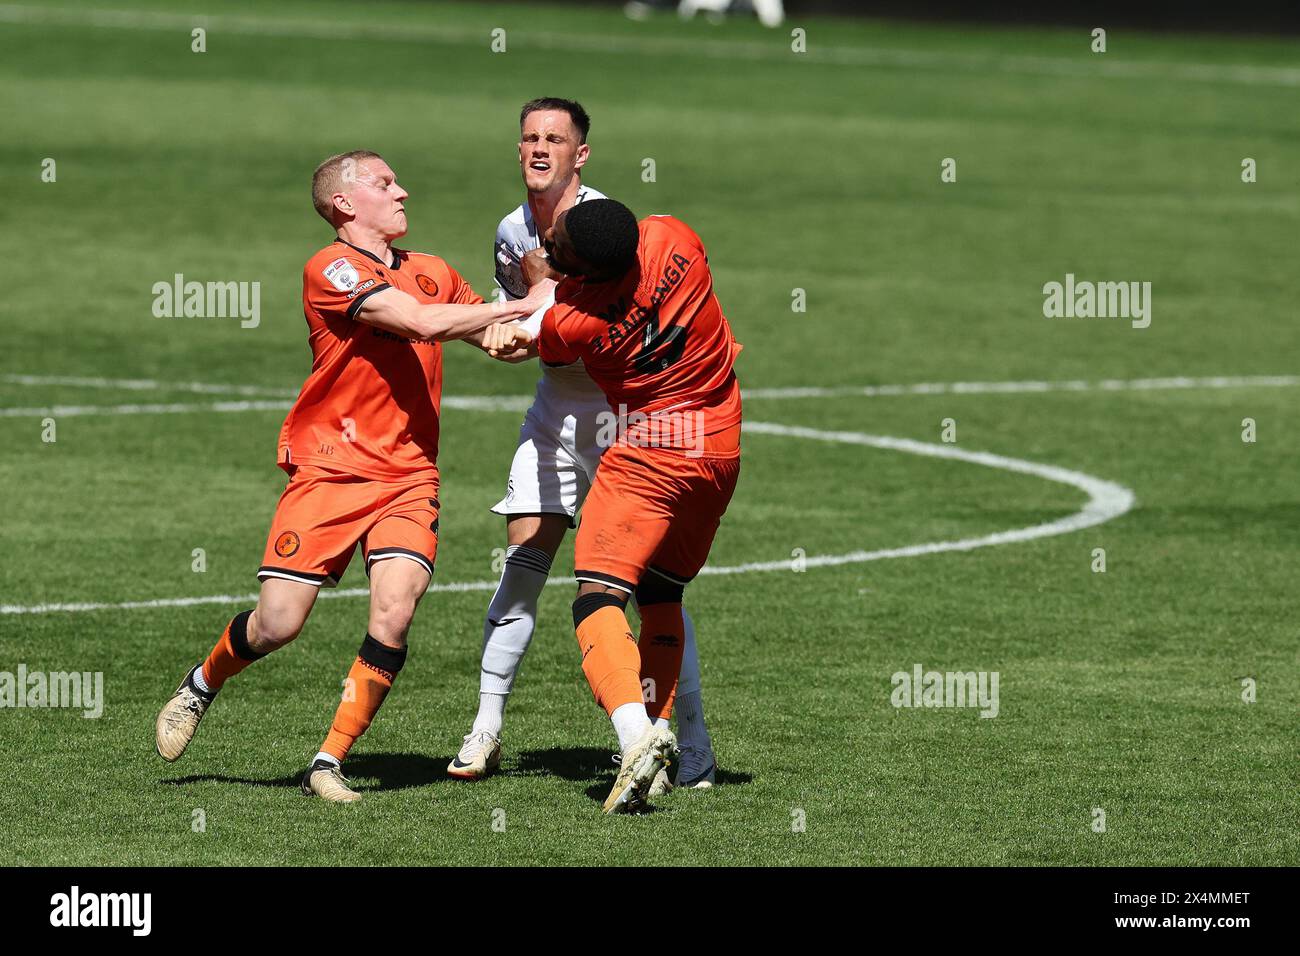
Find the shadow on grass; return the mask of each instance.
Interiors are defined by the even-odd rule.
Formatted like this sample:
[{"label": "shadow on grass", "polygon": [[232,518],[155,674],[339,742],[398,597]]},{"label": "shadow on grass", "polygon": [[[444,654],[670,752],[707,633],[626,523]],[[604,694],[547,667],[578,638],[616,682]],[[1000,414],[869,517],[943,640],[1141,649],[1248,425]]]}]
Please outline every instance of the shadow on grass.
[{"label": "shadow on grass", "polygon": [[[450,757],[434,758],[414,753],[362,753],[348,759],[343,770],[358,792],[399,790],[430,785],[436,782],[449,779],[446,770]],[[176,786],[210,782],[269,788],[298,787],[306,767],[290,776],[260,779],[213,774],[201,774],[161,780],[165,784]],[[362,780],[374,780],[374,783],[358,783]]]},{"label": "shadow on grass", "polygon": [[[584,792],[595,802],[603,803],[618,771],[609,749],[589,747],[553,748],[520,752],[514,764],[503,771],[504,776],[554,776],[567,781],[591,783]],[[434,758],[414,753],[362,753],[350,758],[345,765],[345,772],[358,792],[393,791],[426,786],[451,779],[445,771],[450,757]],[[290,775],[271,778],[243,777],[219,774],[198,774],[160,780],[165,785],[182,786],[200,783],[216,783],[269,788],[298,788],[304,769]],[[717,785],[724,786],[751,783],[752,775],[743,772],[717,770]],[[652,807],[646,812],[656,812],[658,808]]]},{"label": "shadow on grass", "polygon": [[[570,748],[554,747],[543,750],[524,751],[519,754],[515,766],[505,771],[506,775],[536,776],[541,775],[553,776],[576,782],[592,781],[585,791],[589,798],[599,803],[603,803],[616,777],[617,767],[612,760],[613,752],[606,748],[578,747]],[[719,769],[716,773],[716,784],[720,786],[741,785],[753,782],[750,773]],[[657,812],[660,808],[652,805],[646,812]]]},{"label": "shadow on grass", "polygon": [[569,781],[579,782],[607,778],[606,789],[612,784],[617,768],[612,761],[613,751],[607,748],[589,747],[553,747],[542,750],[527,750],[519,753],[514,767],[503,771],[508,776],[554,776]]}]

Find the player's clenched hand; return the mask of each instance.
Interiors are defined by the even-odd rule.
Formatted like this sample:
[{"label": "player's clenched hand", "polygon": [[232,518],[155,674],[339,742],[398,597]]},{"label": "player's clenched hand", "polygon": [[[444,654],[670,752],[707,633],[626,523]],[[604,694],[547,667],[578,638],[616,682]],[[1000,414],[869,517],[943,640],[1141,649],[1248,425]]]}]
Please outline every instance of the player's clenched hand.
[{"label": "player's clenched hand", "polygon": [[488,327],[483,334],[483,348],[493,357],[509,360],[517,351],[526,349],[532,341],[532,337],[527,330],[518,325],[510,323],[497,323]]},{"label": "player's clenched hand", "polygon": [[551,280],[558,282],[564,276],[553,268],[544,249],[540,247],[529,251],[524,256],[520,265],[525,283],[530,287],[544,280]]}]

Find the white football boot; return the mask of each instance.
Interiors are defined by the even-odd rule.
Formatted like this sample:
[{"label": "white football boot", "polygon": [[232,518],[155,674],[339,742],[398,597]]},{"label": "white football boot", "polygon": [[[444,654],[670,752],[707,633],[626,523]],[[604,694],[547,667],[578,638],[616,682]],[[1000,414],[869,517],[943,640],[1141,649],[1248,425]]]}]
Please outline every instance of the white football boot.
[{"label": "white football boot", "polygon": [[487,731],[483,730],[471,733],[463,738],[463,746],[447,767],[447,773],[452,777],[464,780],[479,780],[499,768],[501,754],[500,739]]},{"label": "white football boot", "polygon": [[665,769],[676,750],[675,736],[666,728],[650,727],[639,741],[621,754],[620,768],[613,787],[603,806],[604,812],[608,814],[640,810],[645,806],[652,786],[660,771]]},{"label": "white football boot", "polygon": [[667,769],[662,767],[656,775],[652,784],[647,794],[647,799],[652,799],[664,796],[671,792],[674,788],[674,784],[670,779]]},{"label": "white football boot", "polygon": [[302,793],[306,796],[316,795],[330,802],[350,803],[360,801],[362,796],[350,788],[350,781],[343,775],[339,766],[325,760],[316,760],[306,772],[301,782]]}]

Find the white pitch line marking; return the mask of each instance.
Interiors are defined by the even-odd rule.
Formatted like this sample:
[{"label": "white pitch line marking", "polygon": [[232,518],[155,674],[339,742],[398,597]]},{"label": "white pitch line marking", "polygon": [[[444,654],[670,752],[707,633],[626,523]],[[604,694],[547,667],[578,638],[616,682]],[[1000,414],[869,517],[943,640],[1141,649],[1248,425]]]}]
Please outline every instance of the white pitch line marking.
[{"label": "white pitch line marking", "polygon": [[[818,387],[779,387],[742,390],[743,400],[828,398],[1041,393],[1054,392],[1105,392],[1288,387],[1300,386],[1300,375],[1172,377],[1133,379],[927,383]],[[185,391],[206,394],[269,395],[286,396],[279,401],[94,405],[89,404],[36,407],[0,408],[0,418],[67,417],[86,415],[116,415],[215,412],[220,413],[288,409],[298,390],[266,387],[190,382],[163,382],[158,380],[0,374],[0,384],[34,387],[51,385],[141,391]],[[442,407],[476,411],[524,411],[531,404],[532,397],[444,395]]]},{"label": "white pitch line marking", "polygon": [[[982,548],[1069,533],[1109,521],[1129,511],[1135,503],[1135,494],[1124,486],[1077,471],[984,452],[971,452],[948,445],[938,445],[900,438],[852,432],[828,431],[773,423],[747,422],[743,427],[746,432],[859,445],[941,459],[960,461],[1037,477],[1074,487],[1088,495],[1088,500],[1080,510],[1052,522],[969,538],[906,546],[898,548],[806,557],[803,561],[806,567],[825,567],[948,552],[966,552]],[[185,607],[209,604],[249,604],[257,601],[257,594],[174,598],[114,603],[55,603],[29,606],[0,604],[0,613],[5,615]],[[720,567],[706,566],[701,573],[707,575],[728,575],[791,569],[790,559]],[[493,591],[497,586],[497,580],[430,585],[430,592]],[[368,595],[368,589],[356,588],[340,590],[322,589],[321,598],[348,598]],[[549,577],[547,586],[573,584],[571,577]]]},{"label": "white pitch line marking", "polygon": [[[231,413],[274,410],[287,411],[294,403],[289,400],[248,400],[198,403],[170,403],[103,405],[62,405],[39,407],[0,408],[0,418],[20,418],[134,415],[198,413],[202,412]],[[532,402],[532,398],[520,396],[443,396],[441,407],[477,411],[525,411]]]},{"label": "white pitch line marking", "polygon": [[[838,432],[770,423],[746,422],[743,431],[862,445],[929,457],[960,461],[1038,477],[1077,488],[1088,495],[1088,500],[1079,511],[1048,523],[975,537],[871,551],[858,551],[845,554],[807,557],[801,561],[807,567],[824,567],[938,553],[970,551],[985,547],[1020,542],[1069,533],[1113,520],[1131,510],[1136,500],[1134,492],[1124,486],[1077,471],[984,452],[971,452],[949,445],[931,444],[908,439],[851,432]],[[732,574],[790,569],[790,559],[771,562],[758,562],[721,568],[705,567],[700,574]]]},{"label": "white pitch line marking", "polygon": [[[1079,78],[1105,78],[1211,82],[1288,87],[1300,86],[1300,69],[1284,66],[1105,59],[1085,54],[1076,59],[1040,56],[820,45],[800,57],[815,63],[838,66],[942,70],[984,73],[1012,73]],[[316,23],[286,18],[189,15],[150,11],[38,7],[16,4],[0,4],[0,21],[19,24],[187,32],[196,26],[233,35],[294,37],[335,42],[341,29],[352,39],[485,47],[483,30],[421,24],[413,17],[403,24],[384,24],[366,20]],[[700,56],[707,59],[790,62],[789,49],[781,43],[723,42],[664,36],[578,35],[517,31],[511,41],[522,49],[557,50],[612,55]]]},{"label": "white pitch line marking", "polygon": [[226,413],[271,410],[286,410],[293,405],[289,400],[263,401],[233,401],[202,403],[138,404],[108,405],[60,405],[44,407],[14,408],[0,408],[0,417],[11,418],[47,417],[60,418],[84,416],[166,414],[204,412]]},{"label": "white pitch line marking", "polygon": [[1300,387],[1300,375],[1262,376],[1168,377],[1162,378],[1049,381],[922,383],[899,385],[769,388],[743,390],[744,399],[782,399],[848,397],[889,397],[909,395],[955,395],[1066,392],[1097,392],[1270,387]]},{"label": "white pitch line marking", "polygon": [[182,382],[167,382],[151,379],[134,379],[57,375],[33,375],[6,373],[0,375],[0,384],[8,384],[33,387],[56,385],[84,388],[132,390],[137,391],[179,391],[206,394],[225,394],[261,397],[295,398],[299,389],[218,383]]}]

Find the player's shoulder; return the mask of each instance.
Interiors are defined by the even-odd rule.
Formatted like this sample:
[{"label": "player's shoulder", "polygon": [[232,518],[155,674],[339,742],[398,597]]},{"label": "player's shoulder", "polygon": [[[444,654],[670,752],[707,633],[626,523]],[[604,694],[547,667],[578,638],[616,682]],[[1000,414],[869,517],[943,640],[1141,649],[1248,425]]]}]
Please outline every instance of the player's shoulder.
[{"label": "player's shoulder", "polygon": [[670,257],[675,260],[683,255],[690,259],[701,257],[707,262],[708,254],[701,239],[690,226],[675,217],[666,215],[651,215],[639,221],[640,236],[639,255],[643,269],[647,268],[654,272],[658,271],[658,264]]},{"label": "player's shoulder", "polygon": [[639,223],[639,229],[644,240],[686,240],[702,247],[702,242],[696,232],[685,222],[673,216],[665,214],[653,214],[642,219]]},{"label": "player's shoulder", "polygon": [[341,292],[350,292],[361,282],[363,277],[379,260],[372,261],[368,254],[356,249],[339,239],[313,254],[304,265],[303,274],[304,289],[319,289],[331,286]]},{"label": "player's shoulder", "polygon": [[575,198],[575,204],[589,200],[610,198],[608,196],[593,187],[586,185],[581,185]]},{"label": "player's shoulder", "polygon": [[544,318],[553,322],[557,322],[582,316],[589,297],[588,290],[580,278],[566,277],[560,280],[553,292],[552,302],[546,313]]},{"label": "player's shoulder", "polygon": [[352,259],[359,258],[360,254],[339,240],[323,247],[309,257],[304,266],[304,272],[321,273],[324,268],[337,259]]},{"label": "player's shoulder", "polygon": [[531,215],[526,202],[521,204],[501,219],[497,228],[498,239],[505,240],[517,240],[529,235],[529,222]]}]

